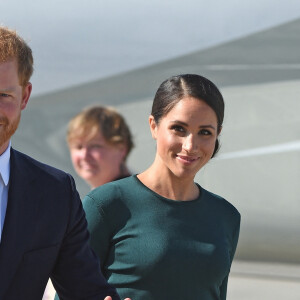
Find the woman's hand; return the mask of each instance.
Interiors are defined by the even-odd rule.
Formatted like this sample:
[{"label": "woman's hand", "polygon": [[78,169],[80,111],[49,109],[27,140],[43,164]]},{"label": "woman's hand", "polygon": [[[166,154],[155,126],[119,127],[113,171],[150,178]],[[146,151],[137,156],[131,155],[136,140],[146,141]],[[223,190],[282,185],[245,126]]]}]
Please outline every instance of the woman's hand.
[{"label": "woman's hand", "polygon": [[[107,296],[107,298],[106,296],[104,300],[111,300],[113,299],[109,296]],[[126,300],[132,300],[129,298],[125,298],[127,299],[123,299]]]}]

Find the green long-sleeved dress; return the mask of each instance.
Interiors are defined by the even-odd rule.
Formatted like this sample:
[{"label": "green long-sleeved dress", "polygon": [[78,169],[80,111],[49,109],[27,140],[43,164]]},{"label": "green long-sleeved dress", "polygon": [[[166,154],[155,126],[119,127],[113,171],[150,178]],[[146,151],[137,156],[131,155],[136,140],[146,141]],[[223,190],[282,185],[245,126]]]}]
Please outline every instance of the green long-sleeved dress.
[{"label": "green long-sleeved dress", "polygon": [[149,189],[134,175],[130,177],[104,185],[91,191],[85,198],[83,203],[91,236],[90,240],[92,248],[100,258],[102,271],[110,284],[116,288],[121,298],[129,297],[133,300],[222,300],[226,299],[227,282],[231,264],[237,244],[240,224],[240,214],[231,204],[224,199],[200,187],[200,197],[192,201],[174,201],[161,196]]}]

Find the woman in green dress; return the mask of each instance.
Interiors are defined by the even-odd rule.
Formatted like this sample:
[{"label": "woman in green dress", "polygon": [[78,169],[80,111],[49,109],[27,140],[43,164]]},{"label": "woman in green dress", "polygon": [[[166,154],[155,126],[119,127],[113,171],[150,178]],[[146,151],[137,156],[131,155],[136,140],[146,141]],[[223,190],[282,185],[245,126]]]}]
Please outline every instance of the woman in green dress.
[{"label": "woman in green dress", "polygon": [[151,133],[157,144],[156,156],[151,166],[143,172],[96,188],[86,196],[83,202],[91,236],[91,245],[100,259],[102,271],[110,284],[116,288],[121,298],[128,297],[134,300],[225,300],[228,277],[238,240],[240,224],[240,214],[231,204],[221,197],[206,190],[193,180],[196,174],[217,152],[219,147],[218,137],[221,131],[224,115],[224,105],[223,98],[217,87],[210,80],[198,75],[186,74],[172,77],[162,83],[155,96],[149,121]]}]

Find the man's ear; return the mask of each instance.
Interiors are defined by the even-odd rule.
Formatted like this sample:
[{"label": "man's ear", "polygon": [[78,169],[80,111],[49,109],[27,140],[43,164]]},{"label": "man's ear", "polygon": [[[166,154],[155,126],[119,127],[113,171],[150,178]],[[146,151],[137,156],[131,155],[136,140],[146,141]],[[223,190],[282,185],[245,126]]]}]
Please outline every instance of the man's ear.
[{"label": "man's ear", "polygon": [[157,125],[155,121],[153,116],[151,114],[149,117],[149,122],[151,134],[154,140],[155,139],[157,138]]},{"label": "man's ear", "polygon": [[21,107],[22,111],[26,107],[31,94],[32,89],[32,85],[29,81],[26,86],[23,88],[22,95],[22,100]]}]

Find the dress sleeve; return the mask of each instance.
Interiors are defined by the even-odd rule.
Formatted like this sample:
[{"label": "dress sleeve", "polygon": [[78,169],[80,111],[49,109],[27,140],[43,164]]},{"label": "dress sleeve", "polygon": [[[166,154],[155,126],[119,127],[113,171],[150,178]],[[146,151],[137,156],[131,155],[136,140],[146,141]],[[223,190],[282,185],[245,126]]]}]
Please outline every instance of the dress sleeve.
[{"label": "dress sleeve", "polygon": [[[230,260],[231,258],[230,264],[231,266],[234,257],[238,242],[239,235],[240,229],[240,221],[241,217],[239,213],[238,216],[238,221],[236,226],[235,227],[234,233],[232,238],[232,242],[230,254]],[[224,279],[221,286],[220,287],[220,300],[226,300],[227,291],[228,279],[229,275],[227,275]]]},{"label": "dress sleeve", "polygon": [[109,251],[111,234],[111,230],[109,225],[109,221],[105,215],[104,211],[102,209],[96,201],[96,200],[89,196],[86,196],[83,201],[83,206],[86,214],[86,218],[88,223],[88,230],[90,234],[90,244],[92,248],[96,254],[99,258],[102,272],[103,272],[103,267],[105,263]]}]

